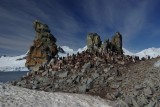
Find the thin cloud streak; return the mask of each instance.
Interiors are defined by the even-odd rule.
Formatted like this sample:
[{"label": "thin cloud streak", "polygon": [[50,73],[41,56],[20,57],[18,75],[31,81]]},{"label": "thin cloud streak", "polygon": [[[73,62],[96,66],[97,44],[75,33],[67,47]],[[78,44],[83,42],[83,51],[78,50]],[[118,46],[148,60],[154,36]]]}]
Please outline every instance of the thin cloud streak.
[{"label": "thin cloud streak", "polygon": [[[28,49],[28,48],[32,41],[34,37],[35,33],[32,26],[32,23],[36,18],[44,23],[48,24],[52,34],[58,39],[57,45],[66,45],[72,48],[76,49],[85,46],[86,38],[86,34],[90,32],[96,32],[100,35],[103,40],[107,38],[111,38],[114,33],[118,31],[122,33],[124,42],[124,47],[130,47],[134,48],[139,47],[131,45],[131,41],[138,38],[141,39],[141,34],[146,34],[146,29],[152,35],[156,35],[160,34],[157,27],[153,24],[153,26],[152,30],[146,27],[148,25],[152,25],[149,21],[149,17],[148,13],[151,11],[149,7],[154,8],[155,4],[153,1],[149,0],[136,1],[132,0],[131,1],[125,0],[116,0],[112,1],[108,0],[92,0],[88,1],[84,0],[75,0],[77,1],[71,0],[66,1],[60,0],[59,1],[53,0],[41,1],[37,2],[36,0],[19,0],[9,1],[1,0],[0,5],[0,11],[1,13],[0,18],[0,22],[2,26],[0,26],[0,49],[1,47],[0,53],[5,51],[10,53],[13,51],[17,51],[22,50],[21,53],[25,53]],[[7,49],[8,51],[4,50]]]}]

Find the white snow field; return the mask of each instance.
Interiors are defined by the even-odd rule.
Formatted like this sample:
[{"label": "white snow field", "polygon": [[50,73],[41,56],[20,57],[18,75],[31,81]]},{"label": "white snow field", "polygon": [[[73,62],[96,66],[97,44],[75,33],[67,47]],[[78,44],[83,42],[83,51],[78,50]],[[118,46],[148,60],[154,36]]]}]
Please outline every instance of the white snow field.
[{"label": "white snow field", "polygon": [[7,71],[28,71],[28,70],[25,66],[25,62],[26,60],[25,59],[19,60],[20,59],[26,56],[27,55],[21,55],[19,56],[12,57],[8,56],[6,57],[2,56],[0,59],[0,71],[4,72]]},{"label": "white snow field", "polygon": [[83,51],[87,50],[87,46],[86,46],[82,48],[80,48],[76,51],[67,46],[61,46],[61,48],[67,53],[59,53],[57,54],[61,57],[66,57],[68,53],[69,55],[76,54],[77,52],[81,53]]},{"label": "white snow field", "polygon": [[160,56],[160,48],[156,48],[152,47],[152,48],[145,49],[137,53],[136,52],[136,56],[139,56],[140,58],[150,56],[152,58],[156,58],[154,57]]},{"label": "white snow field", "polygon": [[[21,58],[26,56],[26,55],[27,54],[13,57],[6,56],[8,57],[0,57],[0,72],[16,71],[28,71],[28,70],[25,66],[25,62],[26,60]],[[152,58],[156,58],[154,57],[160,56],[160,48],[149,48],[141,51],[137,53],[135,53],[131,52],[124,48],[123,48],[125,56],[126,55],[135,56],[139,56],[140,58],[150,56]],[[67,46],[61,46],[66,53],[59,53],[60,58],[61,57],[63,57],[67,56],[67,52],[69,55],[76,54],[77,52],[81,52],[80,53],[88,48],[87,47],[86,45],[84,48],[80,48],[76,51],[72,49]],[[17,60],[18,58],[23,60]]]},{"label": "white snow field", "polygon": [[124,48],[123,49],[125,55],[135,56],[139,56],[140,60],[142,57],[148,58],[146,57],[150,56],[150,58],[154,58],[158,56],[160,56],[160,48],[156,48],[152,47],[152,48],[145,49],[139,52],[135,53],[131,52]]},{"label": "white snow field", "polygon": [[[108,106],[111,105],[111,102],[108,102],[103,99],[102,99],[99,97],[95,97],[87,95],[78,94],[64,93],[60,93],[58,92],[52,93],[40,91],[31,90],[14,86],[12,86],[8,84],[4,84],[0,83],[0,107],[114,107],[112,106]],[[112,105],[114,105],[113,103]]]}]

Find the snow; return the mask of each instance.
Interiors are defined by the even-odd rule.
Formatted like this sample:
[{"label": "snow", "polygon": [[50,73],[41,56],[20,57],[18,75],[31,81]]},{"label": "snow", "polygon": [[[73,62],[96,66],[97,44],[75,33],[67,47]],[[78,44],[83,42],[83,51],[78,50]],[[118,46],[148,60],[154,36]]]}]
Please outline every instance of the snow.
[{"label": "snow", "polygon": [[77,53],[75,52],[77,51],[75,51],[69,47],[67,46],[61,46],[61,48],[66,52],[64,53],[58,53],[59,57],[66,57],[68,53],[70,55]]},{"label": "snow", "polygon": [[145,49],[139,52],[135,53],[131,52],[124,48],[123,48],[125,56],[126,55],[135,56],[139,56],[140,59],[143,57],[147,58],[149,56],[152,58],[154,58],[158,56],[160,56],[160,48],[152,48],[154,47],[146,49]]},{"label": "snow", "polygon": [[134,53],[133,53],[124,48],[123,49],[125,55],[129,55],[132,56],[136,54]]},{"label": "snow", "polygon": [[76,51],[80,53],[83,51],[87,50],[87,46],[86,46],[82,48],[80,48]]},{"label": "snow", "polygon": [[[104,100],[99,97],[87,95],[80,94],[62,93],[58,92],[52,93],[40,91],[31,90],[14,86],[12,86],[8,84],[4,84],[0,83],[0,107],[113,107],[108,105],[111,105],[111,102],[107,101]],[[112,101],[112,105],[114,105],[113,103]]]},{"label": "snow", "polygon": [[140,58],[150,56],[152,58],[156,58],[154,57],[160,56],[160,48],[155,48],[151,47],[153,48],[149,48],[135,54],[140,57]]},{"label": "snow", "polygon": [[[0,71],[28,71],[28,70],[25,66],[25,61],[27,60],[23,59],[21,58],[23,58],[27,55],[21,55],[19,56],[12,57],[8,56],[6,57],[2,56],[0,59]],[[19,60],[20,59],[22,60]]]},{"label": "snow", "polygon": [[61,46],[61,48],[66,52],[64,53],[59,53],[57,54],[61,57],[66,57],[68,53],[69,55],[76,54],[77,52],[81,53],[83,51],[87,50],[87,46],[86,46],[82,48],[80,48],[77,50],[76,51],[67,46]]}]

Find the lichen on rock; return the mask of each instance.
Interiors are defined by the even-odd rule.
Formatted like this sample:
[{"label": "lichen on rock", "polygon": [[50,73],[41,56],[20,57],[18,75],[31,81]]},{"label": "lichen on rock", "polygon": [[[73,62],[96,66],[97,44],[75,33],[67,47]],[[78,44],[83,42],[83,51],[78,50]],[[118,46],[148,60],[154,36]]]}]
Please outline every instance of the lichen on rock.
[{"label": "lichen on rock", "polygon": [[29,69],[33,69],[34,67],[43,65],[48,63],[51,59],[55,57],[55,56],[58,52],[56,43],[56,39],[50,32],[50,30],[47,24],[44,24],[37,20],[35,22],[34,20],[33,26],[35,30],[36,34],[35,38],[33,42],[33,45],[31,46],[27,56],[25,66],[29,68]]}]

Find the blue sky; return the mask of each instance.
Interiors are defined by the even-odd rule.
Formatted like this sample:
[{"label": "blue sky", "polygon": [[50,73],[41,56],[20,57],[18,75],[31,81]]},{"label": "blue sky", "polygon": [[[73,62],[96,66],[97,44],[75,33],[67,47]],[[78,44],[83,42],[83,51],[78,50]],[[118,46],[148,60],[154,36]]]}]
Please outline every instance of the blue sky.
[{"label": "blue sky", "polygon": [[97,32],[101,37],[102,41],[107,38],[111,38],[118,30],[122,34],[123,38],[123,47],[131,51],[139,51],[146,48],[153,47],[160,47],[160,11],[160,4],[159,0],[0,0],[0,55],[18,55],[26,53],[26,52],[32,44],[35,34],[33,27],[33,20],[37,19],[48,25],[50,29],[52,34],[57,38],[57,45],[64,45],[68,46],[74,49],[83,48],[86,44],[86,37],[87,33],[92,32]]}]

